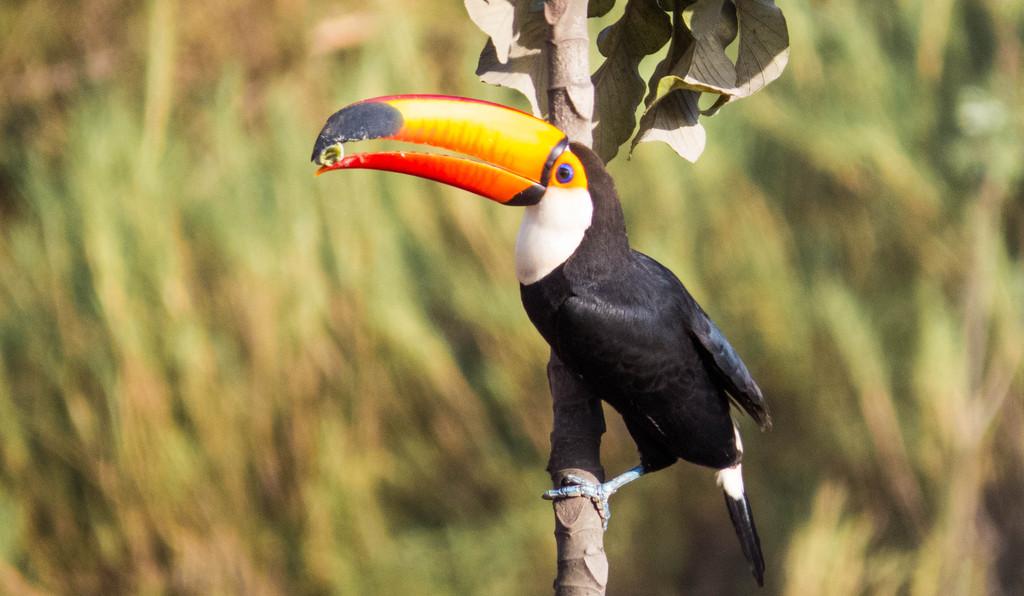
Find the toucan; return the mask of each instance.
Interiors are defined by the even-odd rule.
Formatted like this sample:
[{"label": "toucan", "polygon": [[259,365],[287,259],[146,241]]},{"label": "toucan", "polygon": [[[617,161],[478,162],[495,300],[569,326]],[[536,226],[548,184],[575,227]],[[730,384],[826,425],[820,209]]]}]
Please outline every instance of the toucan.
[{"label": "toucan", "polygon": [[[562,131],[547,122],[510,107],[474,99],[437,95],[398,95],[362,100],[332,114],[317,137],[312,155],[318,174],[334,170],[364,168],[409,174],[464,189],[504,205],[523,207],[525,211],[515,244],[515,268],[526,314],[555,354],[592,394],[599,397],[620,413],[640,455],[640,465],[607,482],[595,485],[576,477],[544,495],[550,499],[584,496],[593,498],[606,522],[609,515],[608,498],[620,487],[646,473],[665,468],[680,459],[717,470],[717,483],[722,487],[729,515],[757,584],[763,585],[764,561],[741,470],[743,446],[729,407],[734,403],[766,430],[772,424],[764,396],[738,354],[677,277],[655,260],[630,248],[620,201],[611,178],[599,157],[584,145],[570,142]],[[467,156],[407,151],[371,152],[345,156],[344,143],[370,139],[386,139],[427,145]]]}]

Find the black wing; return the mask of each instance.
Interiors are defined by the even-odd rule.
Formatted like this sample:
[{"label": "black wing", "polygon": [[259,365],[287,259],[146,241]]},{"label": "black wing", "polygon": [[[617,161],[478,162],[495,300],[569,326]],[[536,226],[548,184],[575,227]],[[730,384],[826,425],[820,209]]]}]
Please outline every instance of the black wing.
[{"label": "black wing", "polygon": [[720,469],[734,464],[739,458],[727,394],[729,386],[721,382],[702,349],[689,333],[685,301],[674,277],[652,269],[635,259],[620,275],[575,286],[573,294],[558,308],[552,346],[566,365],[583,378],[592,391],[620,412],[638,446],[645,466],[664,467],[681,457],[691,462]]},{"label": "black wing", "polygon": [[759,424],[763,431],[771,428],[771,418],[762,392],[737,353],[722,333],[672,272],[652,258],[637,252],[641,262],[647,267],[661,272],[675,281],[681,291],[685,301],[688,331],[707,357],[708,363],[721,381],[730,397]]}]

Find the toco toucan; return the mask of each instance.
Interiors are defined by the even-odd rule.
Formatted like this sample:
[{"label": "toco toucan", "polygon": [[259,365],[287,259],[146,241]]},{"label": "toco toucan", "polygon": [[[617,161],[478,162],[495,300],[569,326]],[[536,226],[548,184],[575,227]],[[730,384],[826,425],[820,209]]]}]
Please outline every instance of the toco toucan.
[{"label": "toco toucan", "polygon": [[[526,208],[516,242],[515,267],[526,313],[555,354],[584,385],[620,413],[640,453],[641,465],[599,486],[575,478],[572,484],[546,492],[547,499],[586,495],[597,501],[607,521],[607,498],[619,487],[645,473],[667,467],[679,459],[716,469],[731,519],[758,585],[763,584],[764,562],[741,472],[742,442],[730,414],[730,399],[765,429],[771,424],[762,392],[731,345],[674,274],[653,259],[630,248],[620,203],[611,178],[600,160],[588,147],[568,141],[565,134],[547,122],[511,108],[479,100],[437,95],[398,95],[365,100],[348,106],[331,115],[316,141],[311,158],[321,173],[335,169],[366,168],[410,174],[465,189],[502,204]],[[452,150],[475,158],[405,151],[344,155],[343,143],[370,139],[392,139]]]}]

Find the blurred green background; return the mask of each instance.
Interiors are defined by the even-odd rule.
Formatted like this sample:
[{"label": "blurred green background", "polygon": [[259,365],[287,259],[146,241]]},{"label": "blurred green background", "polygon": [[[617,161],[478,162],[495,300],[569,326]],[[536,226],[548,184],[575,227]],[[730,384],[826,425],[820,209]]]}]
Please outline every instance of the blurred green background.
[{"label": "blurred green background", "polygon": [[[176,2],[4,0],[0,12],[0,594],[532,594],[549,592],[555,565],[550,504],[542,500],[550,423],[545,347],[521,310],[511,253],[520,214],[437,184],[359,171],[314,178],[308,152],[325,116],[353,100],[401,91],[463,94],[525,107],[522,97],[478,83],[473,73],[484,40],[458,2],[289,0]],[[748,485],[768,561],[767,594],[1023,594],[1024,581],[1024,4],[994,0],[784,0],[793,50],[787,71],[777,83],[707,120],[709,147],[695,166],[653,143],[613,162],[634,245],[675,270],[741,352],[774,408],[775,430],[762,434],[744,420]],[[747,594],[755,591],[710,471],[680,464],[631,486],[615,499],[615,517],[606,536],[613,594]],[[617,416],[610,412],[603,459],[610,473],[636,463],[635,451]]]}]

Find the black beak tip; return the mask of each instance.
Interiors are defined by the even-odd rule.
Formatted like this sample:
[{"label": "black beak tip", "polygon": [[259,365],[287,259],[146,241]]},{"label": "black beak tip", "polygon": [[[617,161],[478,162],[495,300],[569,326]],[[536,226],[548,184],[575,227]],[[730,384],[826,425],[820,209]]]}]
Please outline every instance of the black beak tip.
[{"label": "black beak tip", "polygon": [[321,132],[316,141],[311,156],[311,162],[316,165],[322,165],[320,158],[324,148],[330,145],[330,143],[326,141],[324,136]]},{"label": "black beak tip", "polygon": [[[316,165],[331,165],[327,162],[331,158],[338,158],[343,154],[342,145],[344,141],[336,137],[332,137],[323,130],[319,135],[315,143],[311,156],[311,162]],[[337,148],[333,151],[329,151],[332,147]]]},{"label": "black beak tip", "polygon": [[322,165],[320,159],[322,152],[329,147],[340,143],[389,137],[399,133],[404,123],[403,117],[397,109],[386,103],[369,101],[353,104],[345,107],[330,116],[319,134],[314,146],[311,158],[313,163]]},{"label": "black beak tip", "polygon": [[534,205],[540,202],[547,190],[545,186],[536,183],[531,186],[523,190],[503,204],[507,206],[522,206],[522,207]]}]

